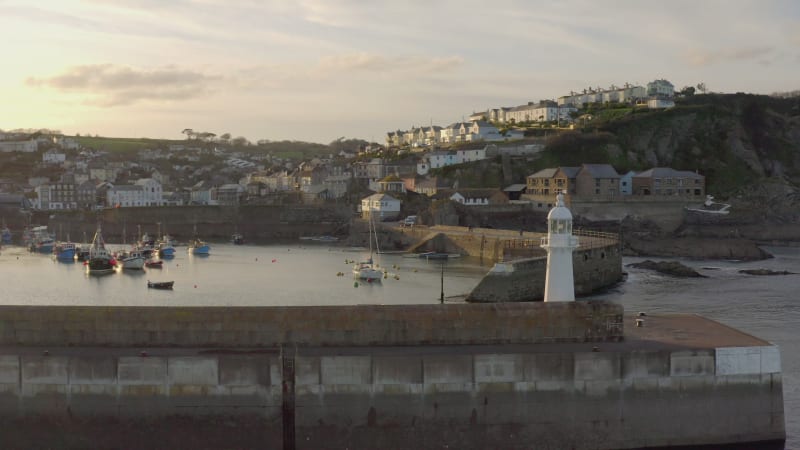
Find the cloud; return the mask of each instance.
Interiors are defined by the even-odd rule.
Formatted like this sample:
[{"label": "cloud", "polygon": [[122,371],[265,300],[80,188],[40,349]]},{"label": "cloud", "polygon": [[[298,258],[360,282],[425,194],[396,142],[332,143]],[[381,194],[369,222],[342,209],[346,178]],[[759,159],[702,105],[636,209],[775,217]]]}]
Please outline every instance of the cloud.
[{"label": "cloud", "polygon": [[763,61],[775,48],[771,46],[754,47],[726,50],[713,51],[696,49],[692,49],[687,53],[686,58],[690,65],[695,66],[706,66],[718,63],[736,61],[758,60]]},{"label": "cloud", "polygon": [[220,77],[170,66],[153,69],[143,69],[111,64],[75,66],[58,75],[42,78],[30,77],[25,81],[28,86],[49,88],[66,93],[76,93],[88,96],[88,102],[95,105],[106,107],[125,105],[143,101],[171,101],[184,100],[207,95]]},{"label": "cloud", "polygon": [[455,69],[464,63],[463,58],[459,56],[437,57],[407,56],[390,58],[379,55],[364,53],[354,53],[324,57],[320,60],[317,69],[325,73],[334,73],[359,71],[376,72],[385,72],[401,70],[415,72],[435,72]]}]

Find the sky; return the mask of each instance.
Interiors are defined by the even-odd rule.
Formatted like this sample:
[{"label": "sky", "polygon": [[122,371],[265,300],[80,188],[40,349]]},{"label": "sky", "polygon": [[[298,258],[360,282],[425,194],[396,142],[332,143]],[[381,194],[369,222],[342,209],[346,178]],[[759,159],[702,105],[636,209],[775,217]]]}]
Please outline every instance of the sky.
[{"label": "sky", "polygon": [[0,0],[0,129],[51,128],[70,134],[181,139],[184,128],[248,138],[328,143],[343,136],[383,143],[387,132],[460,121],[473,112],[559,97],[589,87],[645,83],[664,77],[678,88],[703,82],[713,92],[768,93],[800,89],[800,0],[547,0],[388,0]]}]

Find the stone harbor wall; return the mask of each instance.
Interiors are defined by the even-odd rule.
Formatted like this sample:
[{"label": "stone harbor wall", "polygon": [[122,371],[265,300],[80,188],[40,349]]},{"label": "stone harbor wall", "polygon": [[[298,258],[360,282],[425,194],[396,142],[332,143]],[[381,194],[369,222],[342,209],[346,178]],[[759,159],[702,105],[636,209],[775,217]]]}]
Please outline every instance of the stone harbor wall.
[{"label": "stone harbor wall", "polygon": [[622,305],[604,302],[575,302],[548,306],[541,303],[514,304],[376,305],[285,307],[156,307],[0,306],[0,345],[51,346],[114,346],[181,347],[276,348],[283,345],[312,346],[376,346],[450,344],[525,344],[547,342],[619,341],[623,337]]},{"label": "stone harbor wall", "polygon": [[[467,297],[468,302],[515,302],[536,301],[543,300],[547,266],[547,256],[496,264],[479,283]],[[622,257],[618,243],[608,245],[585,249],[578,249],[573,252],[573,272],[576,296],[587,295],[622,281]]]},{"label": "stone harbor wall", "polygon": [[288,448],[472,448],[611,449],[771,441],[779,442],[784,438],[780,357],[773,346],[683,350],[618,351],[604,347],[599,351],[533,346],[513,350],[480,346],[418,347],[363,351],[342,348],[284,349],[280,352],[239,354],[210,349],[156,349],[145,355],[133,348],[66,348],[32,352],[28,347],[0,355],[0,444],[3,448],[108,446],[125,447],[184,445],[280,448],[287,439],[294,443]]}]

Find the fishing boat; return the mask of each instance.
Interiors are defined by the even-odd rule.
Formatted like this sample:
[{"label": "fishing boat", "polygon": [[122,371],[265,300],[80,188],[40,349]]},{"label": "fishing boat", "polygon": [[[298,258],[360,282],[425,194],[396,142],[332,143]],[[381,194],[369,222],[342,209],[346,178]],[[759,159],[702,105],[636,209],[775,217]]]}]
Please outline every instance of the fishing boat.
[{"label": "fishing boat", "polygon": [[175,244],[173,238],[165,232],[162,236],[161,223],[162,222],[158,222],[158,235],[156,235],[161,237],[155,242],[155,249],[157,253],[160,258],[170,258],[174,257],[175,250],[174,246]]},{"label": "fishing boat", "polygon": [[162,238],[157,241],[156,245],[157,253],[160,258],[170,258],[174,257],[175,252],[174,243],[173,239],[168,235],[164,234]]},{"label": "fishing boat", "polygon": [[122,265],[122,269],[133,270],[142,270],[145,264],[145,258],[143,252],[137,249],[134,249],[129,251],[121,253],[118,258]]},{"label": "fishing boat", "polygon": [[159,269],[163,267],[163,261],[159,260],[149,260],[144,262],[145,267],[150,268],[159,268]]},{"label": "fishing boat", "polygon": [[188,248],[188,252],[194,255],[210,255],[210,246],[205,242],[199,239],[194,239],[189,242]]},{"label": "fishing boat", "polygon": [[56,259],[62,262],[73,262],[75,259],[76,251],[77,247],[75,243],[69,242],[58,242],[54,247],[53,251]]},{"label": "fishing boat", "polygon": [[106,248],[104,240],[102,236],[100,224],[98,227],[89,249],[89,260],[84,262],[90,275],[100,275],[113,273],[116,265],[116,262]]},{"label": "fishing boat", "polygon": [[46,226],[38,226],[31,228],[31,229],[29,250],[33,252],[48,254],[52,253],[55,245],[55,240],[48,231]]},{"label": "fishing boat", "polygon": [[370,214],[369,225],[369,259],[356,263],[353,268],[353,272],[354,278],[368,281],[369,282],[379,282],[382,278],[384,274],[374,262],[373,257],[374,250],[373,245],[373,237],[375,242],[375,248],[378,248],[377,234]]},{"label": "fishing boat", "polygon": [[148,280],[147,283],[148,288],[157,289],[167,290],[171,290],[173,289],[174,281],[154,282],[152,282]]},{"label": "fishing boat", "polygon": [[[152,256],[156,251],[156,244],[155,239],[151,237],[146,233],[142,234],[140,233],[141,237],[134,247],[137,250],[141,252],[144,258],[148,258]],[[137,226],[138,230],[140,231],[142,227]]]},{"label": "fishing boat", "polygon": [[194,235],[193,239],[189,241],[187,250],[190,254],[197,255],[209,255],[210,251],[210,246],[206,242],[202,240],[197,237],[196,224],[194,227]]},{"label": "fishing boat", "polygon": [[86,233],[84,233],[83,239],[83,243],[80,245],[76,245],[75,254],[75,259],[82,262],[84,261],[88,261],[89,257],[89,252],[90,246],[87,242]]}]

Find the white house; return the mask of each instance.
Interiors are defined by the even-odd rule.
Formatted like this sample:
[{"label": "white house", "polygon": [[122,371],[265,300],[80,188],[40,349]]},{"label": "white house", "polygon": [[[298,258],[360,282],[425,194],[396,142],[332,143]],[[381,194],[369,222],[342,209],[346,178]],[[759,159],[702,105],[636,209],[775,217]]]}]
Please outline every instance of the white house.
[{"label": "white house", "polygon": [[53,136],[52,141],[54,144],[59,145],[62,149],[69,150],[80,150],[80,145],[77,140],[73,138],[64,136]]},{"label": "white house", "polygon": [[468,134],[466,134],[466,141],[502,141],[504,138],[496,127],[485,121],[475,121],[470,125]]},{"label": "white house", "polygon": [[142,186],[134,185],[118,185],[111,188],[106,192],[107,200],[106,204],[112,207],[135,207],[144,206],[144,191]]},{"label": "white house", "polygon": [[143,196],[144,206],[163,206],[164,203],[161,183],[152,178],[144,178],[136,181],[135,185],[141,186],[143,191]]},{"label": "white house", "polygon": [[211,203],[211,189],[213,186],[210,182],[206,181],[201,181],[192,186],[190,194],[190,203],[195,204],[205,205]]},{"label": "white house", "polygon": [[34,139],[29,140],[16,140],[0,141],[0,152],[17,152],[30,153],[38,151],[38,142]]},{"label": "white house", "polygon": [[507,130],[504,136],[507,140],[516,140],[523,139],[524,137],[524,133],[522,130],[510,129],[511,130]]},{"label": "white house", "polygon": [[670,108],[675,106],[674,100],[670,98],[651,98],[647,100],[647,104],[648,108],[653,109],[663,109]]},{"label": "white house", "polygon": [[381,193],[377,193],[361,200],[361,205],[362,217],[366,219],[370,218],[370,214],[375,219],[379,221],[397,219],[400,214],[401,201],[387,194]]},{"label": "white house", "polygon": [[138,179],[133,185],[116,185],[107,190],[106,195],[107,205],[111,206],[124,207],[163,206],[164,202],[161,183],[151,178]]},{"label": "white house", "polygon": [[429,169],[435,169],[459,163],[456,152],[440,151],[436,151],[428,154],[426,158],[429,162]]},{"label": "white house", "polygon": [[42,157],[43,163],[47,164],[58,165],[63,164],[66,160],[66,155],[63,153],[51,150],[43,153]]},{"label": "white house", "polygon": [[458,163],[464,163],[476,161],[486,159],[486,152],[485,147],[478,149],[471,149],[457,150],[456,153],[456,158],[455,158]]}]

